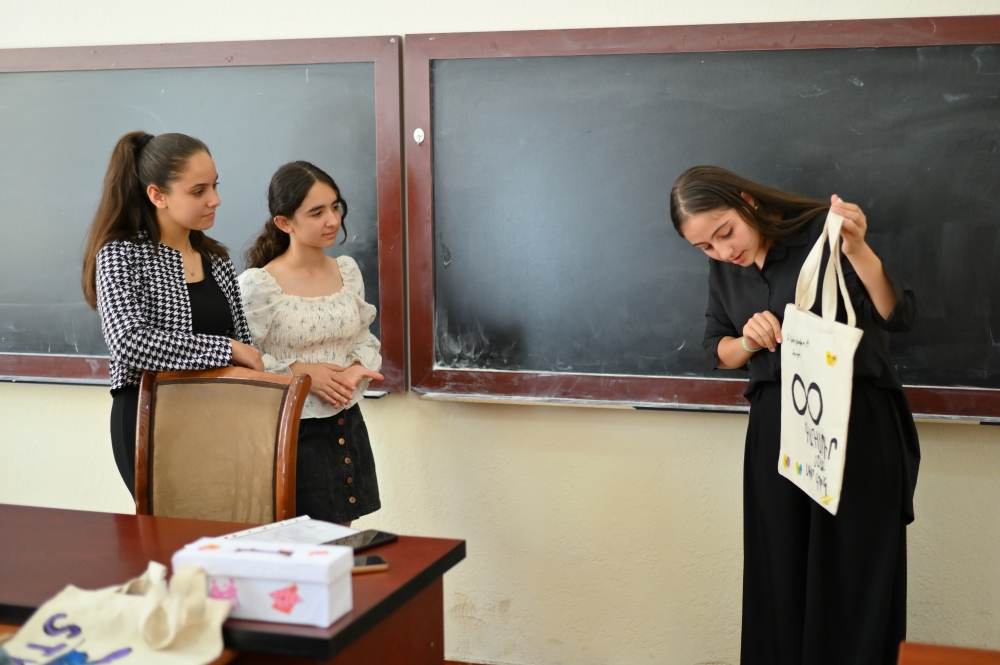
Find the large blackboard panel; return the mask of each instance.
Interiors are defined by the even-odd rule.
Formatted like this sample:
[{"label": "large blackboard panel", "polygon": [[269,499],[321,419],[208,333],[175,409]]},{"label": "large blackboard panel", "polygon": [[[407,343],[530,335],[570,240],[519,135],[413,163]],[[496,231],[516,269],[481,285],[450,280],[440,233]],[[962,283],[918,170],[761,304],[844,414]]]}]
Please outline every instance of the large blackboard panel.
[{"label": "large blackboard panel", "polygon": [[[8,167],[0,170],[0,196],[9,228],[17,227],[16,240],[0,245],[0,354],[91,356],[107,355],[97,315],[83,302],[78,280],[83,240],[97,203],[111,145],[125,132],[140,128],[154,134],[175,131],[199,137],[211,148],[220,176],[221,207],[210,235],[228,245],[238,270],[243,270],[242,253],[267,218],[266,187],[277,166],[295,159],[306,159],[326,169],[337,181],[350,205],[346,244],[336,246],[332,253],[353,255],[362,269],[369,301],[379,305],[380,315],[371,328],[380,337],[386,327],[383,277],[387,274],[400,283],[389,287],[390,330],[399,330],[397,343],[387,345],[386,362],[392,388],[403,388],[401,255],[397,250],[380,257],[380,233],[399,229],[398,136],[378,137],[376,57],[389,46],[398,68],[397,41],[375,38],[357,43],[377,56],[345,61],[316,62],[300,53],[298,64],[140,68],[85,71],[27,71],[0,74],[0,139]],[[386,172],[379,173],[380,137],[384,145],[396,139],[396,207],[388,206]],[[380,275],[392,263],[395,269]]]},{"label": "large blackboard panel", "polygon": [[[835,192],[862,205],[870,217],[872,246],[917,290],[922,318],[914,333],[893,337],[892,346],[905,384],[1000,389],[1000,227],[994,204],[1000,192],[1000,47],[980,43],[879,48],[880,40],[848,48],[787,49],[773,42],[747,50],[684,53],[677,45],[635,53],[620,45],[608,55],[590,55],[575,41],[573,57],[492,57],[503,48],[473,49],[436,35],[428,60],[433,212],[433,367],[418,389],[592,399],[689,403],[674,387],[658,396],[656,378],[716,378],[701,349],[707,286],[707,260],[674,234],[668,218],[669,189],[675,177],[692,164],[715,163],[769,184],[821,198]],[[560,54],[553,40],[524,39],[537,50],[504,44],[507,56]],[[631,391],[628,375],[646,378],[643,390]],[[799,23],[785,37],[803,36]]]}]

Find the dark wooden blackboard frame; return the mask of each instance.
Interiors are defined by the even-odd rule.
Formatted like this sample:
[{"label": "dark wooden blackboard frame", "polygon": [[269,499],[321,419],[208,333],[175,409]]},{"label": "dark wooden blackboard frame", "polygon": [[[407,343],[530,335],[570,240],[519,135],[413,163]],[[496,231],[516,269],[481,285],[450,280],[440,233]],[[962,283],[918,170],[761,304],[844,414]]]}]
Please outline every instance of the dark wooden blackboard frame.
[{"label": "dark wooden blackboard frame", "polygon": [[[543,401],[583,400],[688,409],[747,410],[743,381],[708,379],[440,369],[435,367],[434,282],[434,226],[431,93],[430,67],[433,60],[470,58],[564,56],[650,53],[952,45],[1000,42],[1000,16],[953,17],[715,25],[539,31],[407,35],[404,62],[405,125],[409,261],[411,386],[416,392],[459,396],[477,395],[525,398]],[[914,413],[931,417],[990,420],[1000,420],[1000,390],[914,386],[906,389]],[[417,146],[412,133],[421,127],[427,138]]]},{"label": "dark wooden blackboard frame", "polygon": [[[369,390],[406,391],[406,366],[402,202],[400,38],[395,36],[345,38],[44,48],[0,50],[0,73],[124,69],[279,65],[374,62],[375,89],[380,315],[384,382],[372,382]],[[107,383],[108,375],[108,358],[64,355],[0,354],[0,378],[73,383]]]}]

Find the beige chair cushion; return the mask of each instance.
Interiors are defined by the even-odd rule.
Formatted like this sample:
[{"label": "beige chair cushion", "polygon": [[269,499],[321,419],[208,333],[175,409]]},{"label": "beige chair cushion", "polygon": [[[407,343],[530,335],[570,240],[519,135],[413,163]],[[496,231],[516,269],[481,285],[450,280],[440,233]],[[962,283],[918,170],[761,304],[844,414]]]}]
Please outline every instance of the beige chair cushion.
[{"label": "beige chair cushion", "polygon": [[154,515],[261,524],[274,521],[274,474],[279,417],[285,393],[284,386],[220,381],[206,382],[171,382],[156,384],[150,438],[150,513]]}]

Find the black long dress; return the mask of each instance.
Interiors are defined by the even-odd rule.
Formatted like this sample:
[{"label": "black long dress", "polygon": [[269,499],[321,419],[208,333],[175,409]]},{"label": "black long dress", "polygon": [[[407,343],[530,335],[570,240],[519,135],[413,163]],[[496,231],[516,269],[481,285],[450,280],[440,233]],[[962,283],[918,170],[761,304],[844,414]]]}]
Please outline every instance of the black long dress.
[{"label": "black long dress", "polygon": [[[741,665],[895,665],[899,644],[905,637],[906,597],[906,524],[913,522],[913,498],[919,462],[919,444],[911,412],[889,355],[887,333],[909,331],[916,317],[915,295],[886,267],[898,303],[887,319],[879,314],[846,256],[842,263],[849,293],[864,334],[855,355],[853,392],[842,493],[837,515],[833,516],[777,472],[781,422],[780,352],[758,351],[749,362],[750,381],[746,394],[752,406],[746,438],[744,477],[744,579]],[[814,218],[796,239],[770,248],[762,270],[710,260],[710,291],[704,347],[717,365],[717,345],[724,336],[739,337],[746,322],[757,312],[769,310],[781,321],[786,304],[794,301],[795,284],[804,259],[822,231],[825,213]],[[837,320],[847,320],[842,301]]]}]

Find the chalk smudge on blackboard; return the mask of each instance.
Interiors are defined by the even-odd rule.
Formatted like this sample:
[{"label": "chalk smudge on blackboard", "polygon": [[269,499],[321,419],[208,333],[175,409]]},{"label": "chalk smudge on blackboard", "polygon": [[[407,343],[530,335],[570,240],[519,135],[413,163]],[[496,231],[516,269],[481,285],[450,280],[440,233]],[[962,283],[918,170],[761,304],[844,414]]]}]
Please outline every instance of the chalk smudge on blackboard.
[{"label": "chalk smudge on blackboard", "polygon": [[[664,361],[673,356],[679,353],[686,345],[686,340],[683,340],[677,348],[672,351],[665,353],[659,360]],[[663,366],[666,367],[666,365]]]},{"label": "chalk smudge on blackboard", "polygon": [[71,325],[72,331],[70,335],[68,332],[65,336],[66,342],[73,345],[76,353],[80,353],[79,345],[77,341],[77,336],[75,320],[71,320]]},{"label": "chalk smudge on blackboard", "polygon": [[847,80],[851,83],[855,85],[855,86],[862,87],[864,86],[864,82],[859,79],[856,77],[849,77]]},{"label": "chalk smudge on blackboard", "polygon": [[982,45],[973,50],[972,57],[977,63],[977,74],[984,75],[1000,75],[1000,52],[995,45]]},{"label": "chalk smudge on blackboard", "polygon": [[921,64],[925,62],[925,58],[932,57],[940,52],[941,47],[937,46],[926,46],[924,47],[918,47],[917,50],[918,60]]},{"label": "chalk smudge on blackboard", "polygon": [[439,319],[437,325],[437,363],[448,367],[462,369],[503,368],[509,364],[512,353],[519,343],[516,335],[500,335],[498,339],[490,339],[481,322],[476,322],[474,326],[463,330],[460,326],[456,331],[450,326],[446,314],[439,313]]},{"label": "chalk smudge on blackboard", "polygon": [[946,93],[942,95],[946,102],[952,103],[954,102],[963,100],[968,98],[970,96],[967,94],[950,94]]},{"label": "chalk smudge on blackboard", "polygon": [[819,88],[818,86],[811,86],[807,91],[799,93],[799,96],[805,98],[813,98],[821,96],[831,92],[831,90]]},{"label": "chalk smudge on blackboard", "polygon": [[449,266],[452,261],[452,255],[450,249],[447,245],[442,244],[442,262],[445,267]]}]

